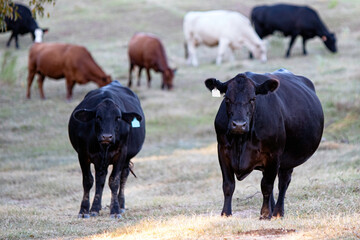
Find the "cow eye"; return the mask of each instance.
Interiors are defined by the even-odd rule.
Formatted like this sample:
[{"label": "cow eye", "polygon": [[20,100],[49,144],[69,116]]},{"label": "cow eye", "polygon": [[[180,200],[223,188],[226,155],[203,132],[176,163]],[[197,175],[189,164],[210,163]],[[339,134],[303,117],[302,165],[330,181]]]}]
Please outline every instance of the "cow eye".
[{"label": "cow eye", "polygon": [[120,115],[119,117],[118,115],[115,119],[116,121],[120,121],[121,119]]}]

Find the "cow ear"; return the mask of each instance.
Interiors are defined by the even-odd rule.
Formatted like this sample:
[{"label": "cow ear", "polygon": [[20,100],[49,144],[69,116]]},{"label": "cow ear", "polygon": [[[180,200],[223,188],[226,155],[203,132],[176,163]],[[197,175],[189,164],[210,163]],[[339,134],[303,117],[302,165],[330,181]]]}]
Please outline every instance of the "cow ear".
[{"label": "cow ear", "polygon": [[137,120],[137,121],[141,122],[142,120],[142,116],[134,112],[129,112],[131,113],[122,113],[122,119],[126,121],[127,123],[132,124],[132,123],[135,117]]},{"label": "cow ear", "polygon": [[274,79],[272,79],[265,81],[263,84],[259,85],[256,86],[256,88],[255,93],[258,94],[264,95],[270,92],[272,92],[276,90],[279,86],[280,85],[279,81]]},{"label": "cow ear", "polygon": [[215,88],[216,88],[222,93],[226,93],[227,89],[227,84],[223,83],[218,80],[217,80],[214,78],[210,78],[206,80],[205,79],[205,84],[207,88],[211,91]]},{"label": "cow ear", "polygon": [[83,122],[88,122],[95,118],[95,112],[91,110],[83,109],[79,109],[81,110],[77,110],[73,115],[76,120]]}]

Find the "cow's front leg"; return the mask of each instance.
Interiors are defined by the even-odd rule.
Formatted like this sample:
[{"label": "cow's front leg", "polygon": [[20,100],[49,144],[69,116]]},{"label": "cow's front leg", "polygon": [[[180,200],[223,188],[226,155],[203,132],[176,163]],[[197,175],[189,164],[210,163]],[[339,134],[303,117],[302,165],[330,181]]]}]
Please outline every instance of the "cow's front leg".
[{"label": "cow's front leg", "polygon": [[90,217],[89,212],[90,205],[89,196],[90,189],[92,188],[93,182],[94,180],[92,174],[91,175],[90,163],[86,157],[82,156],[79,153],[79,162],[81,167],[83,179],[83,188],[84,192],[78,217],[81,218],[88,218]]},{"label": "cow's front leg", "polygon": [[[122,165],[125,160],[125,158],[123,157],[119,157],[118,161],[116,161],[113,165],[113,169],[109,178],[109,186],[111,190],[111,196],[110,213],[110,217],[113,218],[121,218],[121,213],[118,196],[118,192],[120,185],[120,174],[123,166]],[[122,156],[124,156],[124,153],[122,153]]]},{"label": "cow's front leg", "polygon": [[216,64],[219,65],[220,65],[227,49],[228,49],[229,45],[229,40],[225,38],[221,38],[219,41],[218,54],[216,60]]},{"label": "cow's front leg", "polygon": [[121,172],[120,183],[120,187],[118,197],[118,199],[120,207],[120,212],[121,214],[125,212],[125,197],[124,192],[126,183],[130,170],[130,165],[129,167],[125,167]]},{"label": "cow's front leg", "polygon": [[224,202],[223,209],[221,213],[222,216],[231,216],[232,214],[232,198],[235,187],[235,182],[234,173],[230,165],[231,161],[230,160],[227,156],[229,155],[227,153],[226,155],[227,148],[219,145],[218,146],[218,153],[219,161],[222,173],[223,181],[223,186]]},{"label": "cow's front leg", "polygon": [[273,191],[273,187],[274,183],[278,170],[278,165],[276,160],[272,163],[271,163],[267,166],[265,168],[263,172],[263,177],[261,183],[261,189],[263,196],[263,204],[261,210],[261,214],[260,219],[271,219],[273,211],[274,202]]},{"label": "cow's front leg", "polygon": [[90,211],[90,215],[93,217],[98,216],[101,209],[101,202],[103,190],[106,178],[107,172],[107,165],[106,167],[102,166],[95,166],[96,176],[96,190],[92,206]]}]

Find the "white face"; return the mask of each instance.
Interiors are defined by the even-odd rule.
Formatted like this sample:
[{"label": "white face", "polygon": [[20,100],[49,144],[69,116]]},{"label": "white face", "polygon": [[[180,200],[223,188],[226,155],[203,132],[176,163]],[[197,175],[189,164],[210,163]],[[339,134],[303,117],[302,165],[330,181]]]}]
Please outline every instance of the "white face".
[{"label": "white face", "polygon": [[43,32],[43,30],[38,28],[38,29],[35,30],[35,38],[34,42],[38,43],[42,42]]}]

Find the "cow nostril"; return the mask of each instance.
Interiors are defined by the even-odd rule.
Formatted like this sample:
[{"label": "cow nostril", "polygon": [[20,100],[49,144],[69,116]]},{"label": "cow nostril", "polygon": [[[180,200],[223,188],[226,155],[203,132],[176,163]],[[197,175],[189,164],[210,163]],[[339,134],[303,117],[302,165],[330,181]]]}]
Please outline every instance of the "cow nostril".
[{"label": "cow nostril", "polygon": [[102,140],[105,141],[110,141],[112,139],[112,135],[110,134],[103,134],[102,136]]}]

